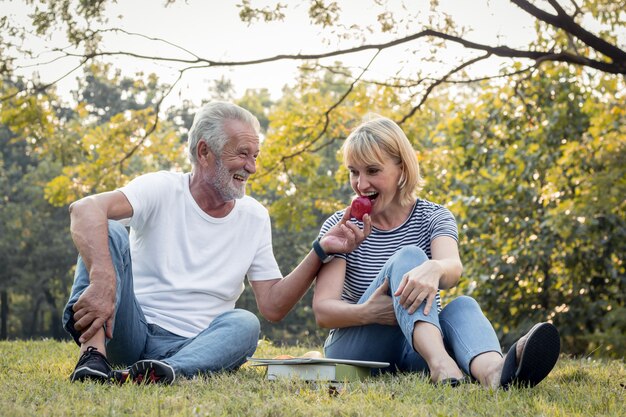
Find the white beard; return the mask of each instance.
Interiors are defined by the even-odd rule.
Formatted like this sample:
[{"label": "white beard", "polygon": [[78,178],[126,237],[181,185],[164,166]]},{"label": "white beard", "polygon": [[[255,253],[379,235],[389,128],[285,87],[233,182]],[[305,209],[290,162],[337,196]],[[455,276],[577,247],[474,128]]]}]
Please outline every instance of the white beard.
[{"label": "white beard", "polygon": [[[218,192],[224,201],[228,201],[242,198],[245,194],[245,181],[239,185],[234,183],[233,175],[226,168],[220,159],[216,157],[216,172],[214,177],[210,178],[210,183]],[[247,174],[240,174],[245,178]]]}]

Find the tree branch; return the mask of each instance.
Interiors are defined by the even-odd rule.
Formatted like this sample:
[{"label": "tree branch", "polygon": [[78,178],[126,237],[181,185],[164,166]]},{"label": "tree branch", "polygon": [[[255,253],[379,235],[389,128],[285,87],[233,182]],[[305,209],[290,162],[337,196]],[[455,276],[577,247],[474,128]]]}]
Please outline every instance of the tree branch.
[{"label": "tree branch", "polygon": [[475,63],[488,58],[492,55],[488,53],[484,55],[465,62],[457,67],[453,69],[446,74],[442,77],[429,85],[421,99],[419,103],[411,109],[411,111],[398,121],[398,125],[402,125],[406,120],[413,116],[418,109],[422,106],[434,88],[439,85],[445,82],[450,76]]},{"label": "tree branch", "polygon": [[155,118],[153,123],[137,143],[122,159],[117,162],[120,172],[122,172],[125,161],[129,159],[143,144],[148,137],[157,129],[159,120],[159,112],[162,104],[164,100],[171,92],[177,84],[182,78],[183,74],[185,70],[181,70],[178,77],[175,81],[156,103],[154,111],[155,113]]},{"label": "tree branch", "polygon": [[[395,82],[385,82],[367,79],[362,79],[361,83],[369,85],[399,89],[405,89],[417,87],[425,82],[430,81],[434,82],[438,80],[437,78],[429,77],[421,78],[415,81],[397,77],[390,80]],[[475,78],[459,79],[446,79],[444,84],[470,84],[478,82],[510,77],[516,75],[528,72],[532,69],[537,67],[537,65],[533,64],[522,69],[490,76],[484,76]],[[347,77],[353,76],[348,71],[342,71],[335,67],[323,65],[316,63],[315,68],[323,69],[331,73]]]},{"label": "tree branch", "polygon": [[[80,63],[60,77],[55,80],[45,84],[33,87],[33,92],[37,93],[42,92],[54,85],[58,82],[65,78],[84,65],[89,59],[85,57]],[[18,90],[13,93],[0,97],[0,102],[9,100],[15,97],[22,92],[27,90],[25,89],[22,90]]]},{"label": "tree branch", "polygon": [[542,10],[525,0],[510,0],[523,10],[540,20],[570,33],[595,50],[612,59],[613,62],[620,71],[612,73],[626,73],[626,52],[588,31],[574,21],[564,10],[556,0],[549,0],[549,3],[557,10],[557,15],[553,15]]},{"label": "tree branch", "polygon": [[[457,43],[469,49],[481,50],[500,57],[519,58],[525,58],[540,61],[555,61],[591,67],[609,73],[621,74],[626,72],[626,53],[618,48],[588,32],[572,21],[575,36],[581,38],[583,32],[588,34],[596,43],[589,46],[610,57],[604,50],[609,49],[613,50],[616,57],[624,56],[621,58],[615,58],[613,63],[605,62],[578,56],[566,52],[556,53],[545,51],[532,51],[515,49],[505,46],[491,46],[470,41],[457,36],[430,29],[426,29],[408,36],[384,43],[376,44],[366,44],[361,46],[314,54],[283,54],[250,60],[232,61],[218,61],[199,57],[194,54],[194,59],[172,57],[152,56],[126,51],[103,51],[86,54],[80,54],[64,52],[67,56],[90,59],[107,56],[127,56],[136,58],[193,65],[197,68],[210,67],[222,67],[255,65],[283,60],[315,60],[346,55],[371,50],[379,51],[397,46],[423,38],[433,37]],[[559,27],[551,22],[558,21],[558,17],[547,13],[529,4],[538,15],[537,18]],[[522,0],[510,0],[517,3],[528,4]],[[601,43],[604,47],[600,48]]]},{"label": "tree branch", "polygon": [[[211,67],[247,66],[285,60],[316,60],[346,55],[371,50],[381,51],[424,38],[432,37],[456,43],[468,49],[480,50],[496,56],[508,58],[523,58],[533,60],[538,63],[549,61],[567,63],[596,69],[610,74],[626,74],[626,52],[586,30],[576,23],[563,9],[556,0],[550,0],[550,4],[557,10],[557,15],[550,14],[538,8],[526,0],[511,0],[514,4],[541,21],[570,33],[600,53],[610,58],[612,62],[601,61],[567,52],[534,51],[515,49],[505,46],[491,46],[470,41],[458,36],[430,29],[426,29],[408,36],[384,43],[364,45],[317,54],[282,54],[258,59],[235,61],[218,61],[204,58],[178,45],[160,38],[150,37],[116,28],[94,31],[90,37],[102,32],[115,31],[168,44],[192,56],[192,58],[153,56],[127,51],[96,51],[85,54],[68,52],[65,48],[52,50],[63,53],[63,57],[77,57],[81,59],[81,63],[65,75],[56,80],[41,86],[35,86],[34,91],[42,91],[53,85],[92,59],[108,56],[125,56],[141,59],[164,62],[188,64],[182,71]],[[0,101],[4,101],[20,93],[19,91],[13,95],[1,97]],[[91,38],[86,38],[82,41],[87,41]]]},{"label": "tree branch", "polygon": [[277,164],[265,171],[261,176],[267,175],[271,173],[281,164],[286,167],[285,162],[286,161],[293,158],[305,152],[309,151],[315,153],[332,143],[334,139],[328,141],[315,148],[311,149],[315,143],[319,141],[326,132],[330,123],[330,115],[350,94],[353,90],[355,86],[361,79],[364,74],[365,74],[380,52],[379,50],[371,59],[369,62],[359,75],[359,76],[355,78],[343,95],[329,108],[325,112],[323,116],[324,118],[324,126],[317,136],[303,147],[297,151],[287,155],[282,156]]}]

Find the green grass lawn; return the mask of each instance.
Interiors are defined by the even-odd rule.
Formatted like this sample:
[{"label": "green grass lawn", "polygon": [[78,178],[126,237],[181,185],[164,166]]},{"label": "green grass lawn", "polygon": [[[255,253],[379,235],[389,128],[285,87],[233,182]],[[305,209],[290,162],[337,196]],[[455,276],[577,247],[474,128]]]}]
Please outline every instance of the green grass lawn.
[{"label": "green grass lawn", "polygon": [[[123,416],[127,415],[158,416],[379,416],[420,416],[424,415],[455,416],[626,416],[626,369],[623,361],[561,358],[552,374],[534,389],[487,390],[476,384],[466,384],[458,388],[435,387],[422,375],[402,375],[373,378],[363,382],[345,384],[339,392],[330,391],[328,384],[314,384],[293,380],[267,381],[261,368],[245,366],[236,373],[179,381],[170,386],[141,386],[129,384],[114,386],[91,383],[70,383],[68,379],[77,359],[78,349],[71,342],[44,341],[0,342],[0,416]],[[255,355],[259,357],[270,357],[285,353],[296,356],[312,349],[308,347],[279,348],[263,340]]]}]

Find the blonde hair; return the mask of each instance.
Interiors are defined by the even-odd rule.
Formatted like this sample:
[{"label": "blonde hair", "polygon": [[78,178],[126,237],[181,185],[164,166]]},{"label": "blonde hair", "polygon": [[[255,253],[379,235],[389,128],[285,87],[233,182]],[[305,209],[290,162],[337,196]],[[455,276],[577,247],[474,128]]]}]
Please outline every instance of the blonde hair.
[{"label": "blonde hair", "polygon": [[349,160],[366,165],[377,164],[382,164],[385,156],[389,157],[400,166],[402,172],[398,186],[400,190],[400,200],[403,205],[413,204],[424,183],[424,181],[420,175],[419,165],[416,153],[408,139],[400,127],[390,119],[375,115],[370,115],[368,120],[359,125],[347,138],[342,148],[344,165],[349,165]]}]

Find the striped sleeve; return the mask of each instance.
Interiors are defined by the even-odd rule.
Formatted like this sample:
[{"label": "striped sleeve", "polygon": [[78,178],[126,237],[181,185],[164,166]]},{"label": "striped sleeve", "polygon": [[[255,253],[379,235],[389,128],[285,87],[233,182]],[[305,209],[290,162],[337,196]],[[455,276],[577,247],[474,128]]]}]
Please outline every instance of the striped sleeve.
[{"label": "striped sleeve", "polygon": [[452,238],[458,243],[458,228],[453,214],[446,208],[442,206],[438,206],[431,214],[428,224],[428,228],[431,239],[431,241],[440,236],[447,236]]}]

